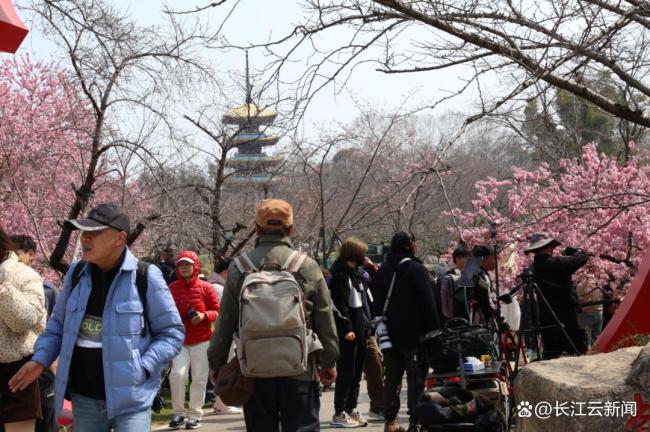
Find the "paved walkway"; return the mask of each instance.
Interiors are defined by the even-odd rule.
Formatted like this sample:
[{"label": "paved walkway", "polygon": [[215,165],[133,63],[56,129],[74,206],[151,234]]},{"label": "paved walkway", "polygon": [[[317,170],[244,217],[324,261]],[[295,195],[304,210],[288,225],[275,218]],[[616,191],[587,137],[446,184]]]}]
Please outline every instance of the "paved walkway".
[{"label": "paved walkway", "polygon": [[[202,418],[202,427],[198,431],[206,432],[227,431],[246,431],[243,419],[243,415],[221,415],[219,416],[209,413]],[[329,422],[333,414],[333,403],[334,391],[330,390],[323,393],[321,400],[321,412],[320,410],[321,428],[324,430],[339,430],[341,429],[329,427]],[[364,415],[368,412],[369,404],[365,383],[362,381],[358,408]],[[400,420],[404,426],[408,426],[408,419],[406,416],[406,383],[404,383],[402,394],[402,410],[400,413]],[[365,432],[383,432],[383,421],[370,421],[368,427],[359,428]],[[153,430],[169,430],[166,424],[162,425],[158,425],[154,425]]]}]

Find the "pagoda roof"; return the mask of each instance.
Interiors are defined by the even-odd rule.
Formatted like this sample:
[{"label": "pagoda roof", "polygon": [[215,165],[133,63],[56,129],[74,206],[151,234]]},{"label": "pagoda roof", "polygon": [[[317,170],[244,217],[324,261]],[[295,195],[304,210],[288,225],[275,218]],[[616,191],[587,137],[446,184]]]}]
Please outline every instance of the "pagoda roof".
[{"label": "pagoda roof", "polygon": [[274,183],[280,180],[279,178],[270,174],[261,174],[257,175],[248,175],[236,176],[230,177],[229,181],[233,183],[240,184],[253,184]]},{"label": "pagoda roof", "polygon": [[223,115],[223,122],[229,124],[243,124],[251,122],[258,123],[272,123],[277,116],[277,113],[271,110],[263,108],[261,110],[255,103],[250,102],[230,110]]},{"label": "pagoda roof", "polygon": [[232,137],[231,139],[234,145],[240,145],[250,143],[254,143],[259,144],[263,146],[270,145],[274,145],[278,142],[280,138],[276,136],[270,136],[265,134],[261,132],[241,132]]},{"label": "pagoda roof", "polygon": [[284,159],[283,157],[278,155],[274,156],[258,155],[238,155],[234,157],[227,159],[226,164],[230,166],[236,165],[238,166],[247,165],[258,165],[262,164],[267,165],[276,165],[282,162]]}]

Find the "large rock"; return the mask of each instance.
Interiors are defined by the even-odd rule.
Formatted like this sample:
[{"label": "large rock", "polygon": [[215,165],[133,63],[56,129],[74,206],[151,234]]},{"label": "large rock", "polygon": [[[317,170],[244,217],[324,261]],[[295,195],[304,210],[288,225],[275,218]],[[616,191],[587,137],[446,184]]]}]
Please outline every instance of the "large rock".
[{"label": "large rock", "polygon": [[627,378],[626,383],[629,385],[641,388],[646,390],[650,389],[650,343],[642,349],[632,365],[631,370]]},{"label": "large rock", "polygon": [[[598,354],[580,357],[566,357],[549,361],[541,361],[532,363],[520,370],[515,382],[514,392],[517,404],[527,402],[534,408],[541,402],[550,403],[552,407],[565,403],[569,408],[573,402],[574,414],[556,416],[554,409],[549,418],[541,419],[534,411],[531,417],[521,417],[516,407],[517,432],[541,432],[570,431],[574,432],[625,431],[624,424],[631,415],[619,416],[596,416],[594,411],[589,412],[590,407],[596,407],[607,402],[616,402],[616,406],[623,402],[632,403],[634,394],[641,392],[648,400],[650,365],[648,346],[643,351],[644,355],[640,355],[642,347],[632,347],[605,354]],[[589,415],[575,416],[575,410]],[[578,401],[585,405],[575,405]]]}]

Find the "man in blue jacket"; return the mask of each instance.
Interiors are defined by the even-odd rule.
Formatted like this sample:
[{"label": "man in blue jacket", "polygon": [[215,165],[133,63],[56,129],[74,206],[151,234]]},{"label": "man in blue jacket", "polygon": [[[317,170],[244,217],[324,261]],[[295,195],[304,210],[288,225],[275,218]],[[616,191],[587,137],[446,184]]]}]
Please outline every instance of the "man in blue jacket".
[{"label": "man in blue jacket", "polygon": [[[146,268],[146,293],[139,292],[136,280],[138,261],[126,245],[130,224],[128,215],[116,204],[101,204],[91,210],[86,219],[67,220],[65,225],[68,229],[81,230],[82,262],[72,265],[65,278],[63,289],[45,331],[36,342],[33,358],[14,375],[9,384],[12,391],[24,388],[59,356],[59,362],[55,384],[56,412],[60,413],[65,395],[72,400],[75,429],[86,432],[139,432],[150,429],[152,403],[159,387],[161,369],[179,353],[184,337],[183,325],[174,302],[160,271],[154,265]],[[76,265],[84,265],[77,271]]]}]

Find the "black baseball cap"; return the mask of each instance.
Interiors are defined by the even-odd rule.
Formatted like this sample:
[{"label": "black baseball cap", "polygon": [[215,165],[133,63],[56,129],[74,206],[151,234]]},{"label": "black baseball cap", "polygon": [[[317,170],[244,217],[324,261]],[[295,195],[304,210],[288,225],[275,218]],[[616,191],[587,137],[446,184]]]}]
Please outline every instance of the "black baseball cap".
[{"label": "black baseball cap", "polygon": [[98,231],[111,228],[129,233],[130,227],[130,221],[128,215],[119,205],[112,203],[102,203],[93,208],[84,219],[72,219],[64,221],[64,225],[71,230],[92,231]]}]

